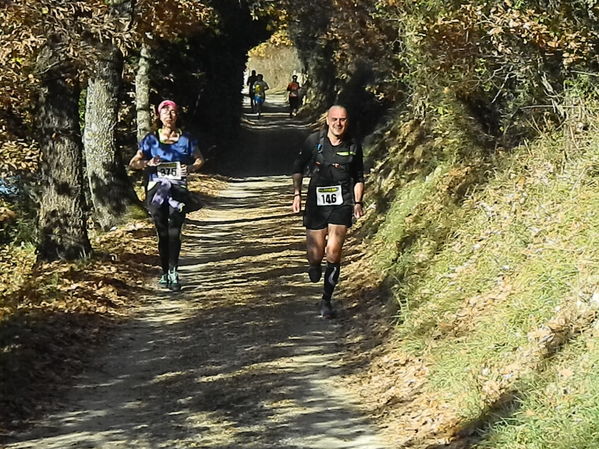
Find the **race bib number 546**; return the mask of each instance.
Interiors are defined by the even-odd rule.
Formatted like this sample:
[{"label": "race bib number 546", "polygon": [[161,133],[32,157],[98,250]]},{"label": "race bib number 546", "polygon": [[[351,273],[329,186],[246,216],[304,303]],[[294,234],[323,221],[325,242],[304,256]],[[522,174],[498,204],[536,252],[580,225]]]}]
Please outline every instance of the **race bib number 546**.
[{"label": "race bib number 546", "polygon": [[181,166],[180,162],[162,162],[157,167],[157,177],[159,178],[177,180],[181,180]]},{"label": "race bib number 546", "polygon": [[336,186],[316,187],[317,203],[318,206],[324,206],[343,205],[343,200],[341,186],[338,185]]}]

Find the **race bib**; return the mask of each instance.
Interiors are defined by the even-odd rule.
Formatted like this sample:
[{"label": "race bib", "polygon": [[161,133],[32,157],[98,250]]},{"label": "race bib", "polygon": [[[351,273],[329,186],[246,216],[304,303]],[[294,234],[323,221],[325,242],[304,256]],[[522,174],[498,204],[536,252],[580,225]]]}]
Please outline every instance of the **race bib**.
[{"label": "race bib", "polygon": [[337,186],[316,187],[317,203],[318,206],[324,206],[343,205],[343,200],[341,186],[337,184]]},{"label": "race bib", "polygon": [[182,178],[181,173],[181,166],[180,162],[161,162],[157,167],[157,178],[162,179],[180,180]]}]

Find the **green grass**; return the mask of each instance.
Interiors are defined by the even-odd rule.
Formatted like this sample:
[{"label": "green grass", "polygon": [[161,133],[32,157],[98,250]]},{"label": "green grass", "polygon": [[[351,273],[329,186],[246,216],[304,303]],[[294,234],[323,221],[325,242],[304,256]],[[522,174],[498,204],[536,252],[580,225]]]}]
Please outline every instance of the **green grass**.
[{"label": "green grass", "polygon": [[595,379],[599,366],[599,346],[596,341],[597,330],[583,335],[557,358],[547,372],[528,383],[517,410],[511,417],[495,425],[491,430],[486,440],[474,447],[482,449],[544,449],[550,447],[554,449],[594,449],[599,447],[599,382]]},{"label": "green grass", "polygon": [[[442,180],[453,168],[445,165],[433,176],[410,184],[397,196],[373,241],[379,243],[375,258],[378,269],[385,272],[401,307],[396,337],[401,350],[424,360],[429,370],[426,390],[441,402],[452,406],[464,424],[480,419],[502,392],[515,393],[520,407],[497,424],[477,447],[498,449],[533,448],[561,448],[575,449],[599,447],[599,381],[595,381],[599,356],[599,345],[593,344],[590,331],[558,348],[557,361],[537,346],[536,333],[545,331],[546,325],[566,310],[574,310],[577,302],[588,302],[599,290],[599,185],[597,173],[599,139],[591,140],[565,155],[566,140],[554,134],[500,159],[495,173],[460,205],[444,200],[438,189],[443,186]],[[415,237],[402,249],[406,236]],[[593,350],[585,355],[587,345]]]},{"label": "green grass", "polygon": [[382,269],[391,269],[397,257],[407,257],[403,254],[398,254],[398,249],[397,245],[389,245],[388,242],[400,242],[407,238],[413,230],[406,226],[406,221],[412,213],[415,208],[434,192],[438,178],[442,176],[446,171],[441,166],[437,171],[430,176],[422,180],[411,182],[402,189],[401,201],[395,201],[386,215],[385,222],[381,227],[373,243],[376,246],[380,247],[377,256],[377,268]]}]

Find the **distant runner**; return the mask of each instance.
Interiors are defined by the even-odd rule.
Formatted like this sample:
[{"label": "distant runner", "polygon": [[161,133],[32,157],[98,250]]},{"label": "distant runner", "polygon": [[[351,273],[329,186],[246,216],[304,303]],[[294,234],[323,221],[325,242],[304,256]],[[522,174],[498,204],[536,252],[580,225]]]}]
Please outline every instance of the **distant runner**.
[{"label": "distant runner", "polygon": [[258,78],[256,74],[256,70],[252,70],[250,76],[248,77],[246,85],[248,86],[248,95],[250,99],[250,104],[252,112],[255,112],[255,106],[254,91],[253,86],[255,82]]},{"label": "distant runner", "polygon": [[327,111],[326,126],[323,130],[311,134],[305,141],[297,158],[294,163],[292,176],[294,192],[292,207],[293,212],[299,213],[301,209],[301,192],[303,176],[306,168],[311,168],[312,172],[307,194],[303,221],[306,228],[307,259],[309,263],[308,274],[311,282],[318,282],[322,274],[322,261],[326,253],[326,265],[320,313],[325,318],[333,318],[335,313],[331,303],[332,295],[339,278],[342,248],[347,231],[352,224],[352,217],[359,218],[364,215],[362,204],[364,190],[363,157],[361,146],[348,135],[348,112],[344,106],[334,105]]},{"label": "distant runner", "polygon": [[198,141],[188,133],[177,128],[178,106],[172,100],[165,100],[159,104],[157,111],[162,127],[144,137],[139,144],[139,149],[129,163],[131,168],[148,171],[149,176],[146,197],[147,207],[155,224],[158,236],[158,245],[162,274],[158,282],[160,286],[176,291],[180,290],[181,286],[178,271],[178,267],[181,244],[181,231],[187,211],[192,210],[191,196],[187,188],[187,174],[199,170],[205,161],[198,147]]},{"label": "distant runner", "polygon": [[261,116],[262,108],[265,101],[266,96],[266,92],[269,88],[268,84],[264,81],[262,73],[257,75],[258,79],[254,83],[253,87],[254,91],[254,98],[256,111],[259,119]]},{"label": "distant runner", "polygon": [[288,99],[290,107],[289,117],[296,115],[299,108],[300,102],[300,91],[301,87],[298,81],[297,82],[298,78],[297,74],[292,76],[292,81],[288,84],[287,89],[288,95]]}]

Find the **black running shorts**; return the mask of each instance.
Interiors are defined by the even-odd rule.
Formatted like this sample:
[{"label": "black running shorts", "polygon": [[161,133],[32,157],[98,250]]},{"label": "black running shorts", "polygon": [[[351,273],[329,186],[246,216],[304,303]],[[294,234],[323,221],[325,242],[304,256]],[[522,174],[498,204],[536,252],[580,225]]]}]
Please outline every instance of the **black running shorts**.
[{"label": "black running shorts", "polygon": [[353,206],[349,205],[343,205],[339,206],[317,206],[307,207],[304,213],[303,223],[306,228],[310,230],[318,230],[325,229],[330,224],[343,225],[349,228],[352,224],[353,212]]}]

